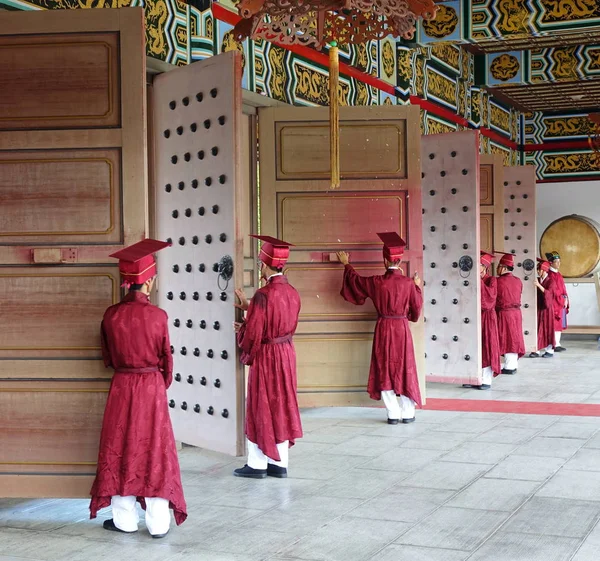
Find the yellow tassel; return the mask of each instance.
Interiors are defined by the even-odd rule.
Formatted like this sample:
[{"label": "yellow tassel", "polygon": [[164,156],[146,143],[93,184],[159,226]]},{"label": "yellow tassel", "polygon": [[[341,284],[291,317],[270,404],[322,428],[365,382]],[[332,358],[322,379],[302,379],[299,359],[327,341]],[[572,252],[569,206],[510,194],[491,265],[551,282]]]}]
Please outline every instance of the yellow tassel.
[{"label": "yellow tassel", "polygon": [[339,96],[338,92],[339,78],[339,53],[337,43],[332,42],[330,46],[329,53],[330,66],[329,71],[330,79],[329,83],[330,87],[330,156],[331,182],[331,189],[338,189],[340,186],[340,157],[339,126]]}]

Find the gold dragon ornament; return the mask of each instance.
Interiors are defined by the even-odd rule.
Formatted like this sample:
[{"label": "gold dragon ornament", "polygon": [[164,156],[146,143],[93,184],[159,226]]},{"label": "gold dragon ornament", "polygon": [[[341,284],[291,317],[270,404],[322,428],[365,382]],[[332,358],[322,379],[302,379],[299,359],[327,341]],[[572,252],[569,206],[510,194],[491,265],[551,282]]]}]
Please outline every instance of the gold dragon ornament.
[{"label": "gold dragon ornament", "polygon": [[339,57],[338,44],[347,45],[361,44],[374,40],[378,41],[390,35],[396,38],[413,39],[417,19],[435,20],[438,7],[433,0],[233,0],[242,19],[238,22],[233,31],[236,38],[240,42],[248,38],[265,40],[287,46],[301,45],[321,49],[329,43],[330,138],[331,189],[340,188],[339,147]]},{"label": "gold dragon ornament", "polygon": [[598,169],[600,169],[600,113],[593,113],[589,114],[589,118],[592,123],[592,131],[590,131],[588,138],[588,143],[591,150],[593,151],[592,158],[593,165]]}]

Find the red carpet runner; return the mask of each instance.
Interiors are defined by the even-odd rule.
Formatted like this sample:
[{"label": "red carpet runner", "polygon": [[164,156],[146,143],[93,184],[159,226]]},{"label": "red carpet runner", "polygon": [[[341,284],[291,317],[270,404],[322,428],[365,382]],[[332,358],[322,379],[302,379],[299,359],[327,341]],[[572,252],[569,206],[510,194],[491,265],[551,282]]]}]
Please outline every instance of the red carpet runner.
[{"label": "red carpet runner", "polygon": [[600,416],[600,404],[563,403],[543,402],[529,402],[489,400],[450,399],[428,398],[423,410],[480,412],[488,412],[545,415],[570,416]]}]

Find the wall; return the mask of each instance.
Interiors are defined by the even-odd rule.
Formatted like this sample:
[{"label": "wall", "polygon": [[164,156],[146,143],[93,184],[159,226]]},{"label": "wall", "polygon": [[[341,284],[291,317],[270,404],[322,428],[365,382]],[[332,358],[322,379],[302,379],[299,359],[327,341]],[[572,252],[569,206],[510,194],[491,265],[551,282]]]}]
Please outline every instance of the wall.
[{"label": "wall", "polygon": [[[537,243],[539,252],[539,242],[544,231],[551,222],[563,216],[570,214],[579,214],[600,223],[600,180],[594,181],[569,182],[561,183],[538,183],[536,196],[537,204]],[[598,307],[594,283],[574,283],[568,282],[567,285],[571,306],[568,320],[571,325],[600,325],[600,311]]]}]

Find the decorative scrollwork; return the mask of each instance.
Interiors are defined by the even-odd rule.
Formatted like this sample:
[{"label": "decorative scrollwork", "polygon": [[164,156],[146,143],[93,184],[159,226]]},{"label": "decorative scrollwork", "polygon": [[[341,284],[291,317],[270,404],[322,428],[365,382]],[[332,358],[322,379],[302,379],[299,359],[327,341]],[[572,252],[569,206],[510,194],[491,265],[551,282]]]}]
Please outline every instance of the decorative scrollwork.
[{"label": "decorative scrollwork", "polygon": [[248,37],[264,39],[287,45],[298,44],[322,47],[325,42],[336,41],[341,44],[356,44],[382,39],[388,35],[410,39],[414,36],[417,18],[433,19],[439,7],[431,0],[238,0],[234,3],[243,19],[236,26],[234,33],[237,40],[241,41]]}]

